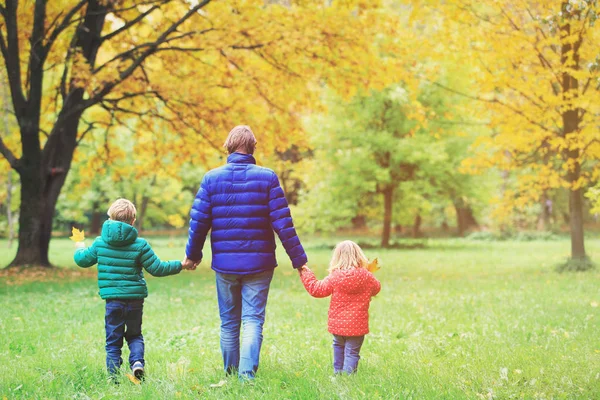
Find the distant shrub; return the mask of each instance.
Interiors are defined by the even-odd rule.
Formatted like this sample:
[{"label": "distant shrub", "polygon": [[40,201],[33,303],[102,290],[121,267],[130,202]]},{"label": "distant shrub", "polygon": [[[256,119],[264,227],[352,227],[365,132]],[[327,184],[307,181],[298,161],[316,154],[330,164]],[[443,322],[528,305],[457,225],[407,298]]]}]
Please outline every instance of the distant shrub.
[{"label": "distant shrub", "polygon": [[476,231],[469,234],[466,238],[467,240],[476,241],[496,241],[500,240],[499,236],[495,233],[490,231]]},{"label": "distant shrub", "polygon": [[467,240],[476,241],[503,241],[510,240],[526,242],[531,241],[549,241],[558,240],[560,237],[552,232],[542,231],[531,231],[509,232],[502,232],[480,231],[478,232],[474,232],[466,237]]},{"label": "distant shrub", "polygon": [[[422,249],[426,247],[425,243],[420,241],[410,240],[403,241],[390,241],[388,249]],[[379,241],[375,242],[358,241],[357,244],[363,249],[377,249],[382,248]]]}]

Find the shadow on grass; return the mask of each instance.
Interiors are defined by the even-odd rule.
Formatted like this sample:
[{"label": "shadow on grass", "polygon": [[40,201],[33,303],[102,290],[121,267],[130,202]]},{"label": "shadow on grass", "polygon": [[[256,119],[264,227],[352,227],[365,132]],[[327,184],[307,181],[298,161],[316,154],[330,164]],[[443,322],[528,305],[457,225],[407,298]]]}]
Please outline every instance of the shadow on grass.
[{"label": "shadow on grass", "polygon": [[86,278],[96,278],[96,271],[93,269],[79,269],[54,267],[50,268],[46,267],[12,267],[0,269],[0,278],[5,284],[10,286],[15,285],[20,285],[33,282],[68,282]]}]

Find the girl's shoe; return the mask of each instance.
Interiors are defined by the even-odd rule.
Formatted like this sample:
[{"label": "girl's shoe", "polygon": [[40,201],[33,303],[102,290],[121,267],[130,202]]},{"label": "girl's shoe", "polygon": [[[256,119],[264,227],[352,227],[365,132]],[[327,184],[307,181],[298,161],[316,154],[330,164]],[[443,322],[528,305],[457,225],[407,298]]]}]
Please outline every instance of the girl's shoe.
[{"label": "girl's shoe", "polygon": [[143,364],[139,361],[137,361],[131,366],[134,377],[141,381],[144,377],[144,368]]}]

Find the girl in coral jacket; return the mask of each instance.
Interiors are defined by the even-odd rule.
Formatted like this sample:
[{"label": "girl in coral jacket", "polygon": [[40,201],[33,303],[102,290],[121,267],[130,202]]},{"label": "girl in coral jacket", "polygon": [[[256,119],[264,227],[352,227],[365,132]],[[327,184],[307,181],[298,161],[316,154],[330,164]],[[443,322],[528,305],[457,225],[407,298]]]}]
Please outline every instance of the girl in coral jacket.
[{"label": "girl in coral jacket", "polygon": [[338,244],[334,250],[329,270],[329,275],[319,282],[314,273],[306,266],[301,269],[300,274],[302,282],[310,295],[317,298],[332,296],[328,316],[328,330],[333,336],[334,374],[346,373],[350,374],[355,372],[360,358],[360,351],[365,335],[369,333],[369,315],[368,311],[371,298],[379,293],[381,284],[368,269],[368,261],[361,248],[355,243],[351,241],[345,241]]}]

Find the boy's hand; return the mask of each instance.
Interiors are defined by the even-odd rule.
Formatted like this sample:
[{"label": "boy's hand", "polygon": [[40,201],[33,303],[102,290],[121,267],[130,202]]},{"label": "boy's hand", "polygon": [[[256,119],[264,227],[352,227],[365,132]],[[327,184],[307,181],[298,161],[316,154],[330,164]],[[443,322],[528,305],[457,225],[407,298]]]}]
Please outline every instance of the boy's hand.
[{"label": "boy's hand", "polygon": [[182,268],[188,270],[195,270],[200,261],[194,261],[187,258],[187,256],[185,256],[182,262]]},{"label": "boy's hand", "polygon": [[85,243],[83,242],[76,242],[75,245],[77,249],[85,249],[86,247]]}]

